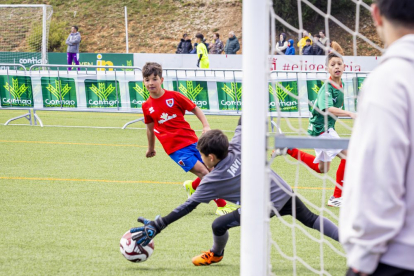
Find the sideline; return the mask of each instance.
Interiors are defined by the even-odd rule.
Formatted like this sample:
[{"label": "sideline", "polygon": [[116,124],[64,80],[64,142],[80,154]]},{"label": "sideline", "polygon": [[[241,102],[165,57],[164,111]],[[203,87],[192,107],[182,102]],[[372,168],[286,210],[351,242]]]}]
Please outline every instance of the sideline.
[{"label": "sideline", "polygon": [[[9,180],[24,180],[47,181],[56,181],[79,182],[91,182],[114,183],[122,183],[137,184],[141,183],[156,184],[165,184],[182,185],[182,182],[171,182],[153,181],[141,180],[143,181],[135,180],[116,180],[94,179],[77,179],[55,178],[48,178],[28,177],[0,177],[0,179]],[[292,189],[298,188],[296,189],[311,190],[323,190],[324,188],[320,187],[292,187]],[[334,190],[334,188],[325,188],[326,190]]]}]

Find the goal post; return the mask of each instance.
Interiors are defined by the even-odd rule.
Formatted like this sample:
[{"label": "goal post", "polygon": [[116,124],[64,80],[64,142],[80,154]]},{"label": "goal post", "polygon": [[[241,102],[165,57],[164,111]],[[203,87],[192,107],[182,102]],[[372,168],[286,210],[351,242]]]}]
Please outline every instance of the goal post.
[{"label": "goal post", "polygon": [[[47,64],[48,60],[48,41],[50,24],[53,11],[52,6],[48,5],[40,4],[27,5],[23,4],[0,4],[0,31],[2,35],[0,39],[0,63],[14,63],[37,64]],[[27,62],[20,62],[22,60]]]},{"label": "goal post", "polygon": [[269,224],[264,221],[269,221],[269,182],[266,171],[266,139],[268,107],[268,93],[262,93],[267,90],[267,81],[269,73],[268,59],[269,9],[268,0],[245,0],[243,4],[243,56],[242,60],[243,76],[243,103],[242,136],[242,176],[241,201],[243,207],[241,213],[241,275],[245,276],[252,275],[268,275],[267,269],[270,257],[268,247]]}]

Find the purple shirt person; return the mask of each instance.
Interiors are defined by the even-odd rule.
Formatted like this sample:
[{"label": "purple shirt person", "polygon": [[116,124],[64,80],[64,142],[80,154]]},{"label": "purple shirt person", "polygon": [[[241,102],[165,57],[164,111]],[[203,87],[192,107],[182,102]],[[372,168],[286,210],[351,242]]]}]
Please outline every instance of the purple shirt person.
[{"label": "purple shirt person", "polygon": [[[67,46],[68,44],[67,51],[67,59],[68,65],[72,65],[73,61],[77,65],[79,65],[79,45],[81,41],[81,36],[79,32],[78,31],[78,27],[76,26],[72,26],[71,28],[71,32],[68,37],[66,41]],[[71,67],[69,67],[68,70],[71,70]],[[80,68],[78,68],[79,72]]]}]

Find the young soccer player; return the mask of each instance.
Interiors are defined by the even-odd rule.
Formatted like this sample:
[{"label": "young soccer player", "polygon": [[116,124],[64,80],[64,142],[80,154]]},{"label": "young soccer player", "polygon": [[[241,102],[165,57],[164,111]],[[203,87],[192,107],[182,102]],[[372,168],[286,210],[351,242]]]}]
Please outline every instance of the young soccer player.
[{"label": "young soccer player", "polygon": [[209,61],[207,48],[204,42],[204,38],[203,34],[199,33],[196,34],[197,44],[198,42],[197,49],[197,54],[198,58],[197,67],[204,69],[208,69],[209,67]]},{"label": "young soccer player", "polygon": [[[194,113],[203,125],[203,133],[211,129],[206,118],[202,111],[190,100],[178,92],[165,90],[161,86],[163,81],[161,64],[148,62],[142,69],[144,84],[151,95],[142,106],[145,123],[147,127],[148,149],[145,157],[150,158],[156,156],[155,145],[155,137],[157,137],[167,154],[186,172],[190,171],[198,177],[195,181],[186,181],[184,185],[189,195],[196,189],[202,179],[209,171],[202,162],[201,156],[196,148],[198,138],[194,131],[184,117],[186,110]],[[216,214],[223,215],[234,210],[234,206],[227,205],[225,201],[217,198],[215,201],[218,207]]]},{"label": "young soccer player", "polygon": [[[312,136],[317,136],[327,138],[340,138],[335,129],[335,125],[337,117],[346,117],[355,118],[356,114],[342,109],[344,103],[343,84],[341,79],[344,69],[344,63],[342,58],[331,52],[327,58],[327,66],[330,77],[329,81],[324,83],[319,90],[317,100],[315,101],[309,122],[308,133]],[[336,179],[337,183],[333,194],[328,201],[328,206],[335,207],[340,207],[342,200],[342,188],[346,163],[347,151],[338,149],[315,149],[316,156],[304,152],[294,148],[295,149],[287,149],[287,153],[294,158],[303,162],[312,169],[319,173],[327,173],[330,168],[331,161],[337,156],[342,160],[337,170]],[[328,115],[327,121],[329,125],[325,126],[325,116],[320,112],[327,112],[334,115],[335,117]],[[279,155],[285,153],[281,151],[276,154]]]},{"label": "young soccer player", "polygon": [[[203,178],[201,184],[192,196],[183,204],[178,207],[168,215],[164,217],[157,216],[153,222],[141,217],[137,220],[145,226],[131,229],[132,237],[139,244],[146,245],[159,233],[170,224],[188,214],[201,203],[207,203],[218,196],[234,203],[240,203],[241,191],[241,121],[240,119],[233,138],[229,145],[227,137],[221,130],[211,130],[203,135],[200,139],[197,146],[204,162],[208,168],[213,170]],[[306,226],[319,231],[323,228],[326,236],[338,241],[338,227],[326,218],[322,218],[311,212],[297,196],[291,196],[293,192],[289,185],[278,175],[272,170],[268,176],[271,180],[270,197],[274,208],[281,216],[292,215],[292,201],[296,202],[296,218]],[[192,259],[193,264],[197,266],[220,262],[223,257],[224,251],[229,235],[227,230],[233,227],[240,226],[240,208],[215,220],[212,225],[213,231],[213,245],[211,249]],[[276,215],[273,210],[270,216]],[[284,191],[288,190],[289,194]]]}]

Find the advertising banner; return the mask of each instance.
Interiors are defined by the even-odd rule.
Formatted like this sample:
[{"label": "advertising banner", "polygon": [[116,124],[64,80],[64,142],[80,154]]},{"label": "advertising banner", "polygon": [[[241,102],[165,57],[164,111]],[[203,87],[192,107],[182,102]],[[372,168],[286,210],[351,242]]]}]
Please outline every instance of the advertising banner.
[{"label": "advertising banner", "polygon": [[72,78],[42,77],[41,82],[43,101],[43,107],[53,107],[76,108],[77,106],[77,100],[75,80]]},{"label": "advertising banner", "polygon": [[312,111],[313,107],[314,104],[318,96],[319,91],[322,86],[324,83],[324,81],[320,80],[307,80],[307,84],[308,100],[313,104],[308,104],[309,108],[309,111]]},{"label": "advertising banner", "polygon": [[84,81],[85,85],[85,92],[86,96],[87,108],[114,108],[121,107],[121,102],[119,82],[112,80],[105,80],[87,79]]},{"label": "advertising banner", "polygon": [[277,104],[278,104],[281,112],[298,112],[298,86],[297,81],[285,81],[283,82],[269,83],[269,111],[277,111]]},{"label": "advertising banner", "polygon": [[217,90],[219,105],[219,110],[241,110],[242,108],[242,83],[240,82],[217,82]]},{"label": "advertising banner", "polygon": [[181,81],[175,81],[173,82],[173,86],[174,90],[179,92],[186,96],[188,98],[194,103],[201,109],[208,110],[210,109],[209,100],[208,94],[207,83],[206,81],[183,81],[179,80]]},{"label": "advertising banner", "polygon": [[2,75],[0,78],[0,87],[1,107],[33,107],[34,102],[33,99],[33,90],[32,85],[31,78],[27,76]]}]

